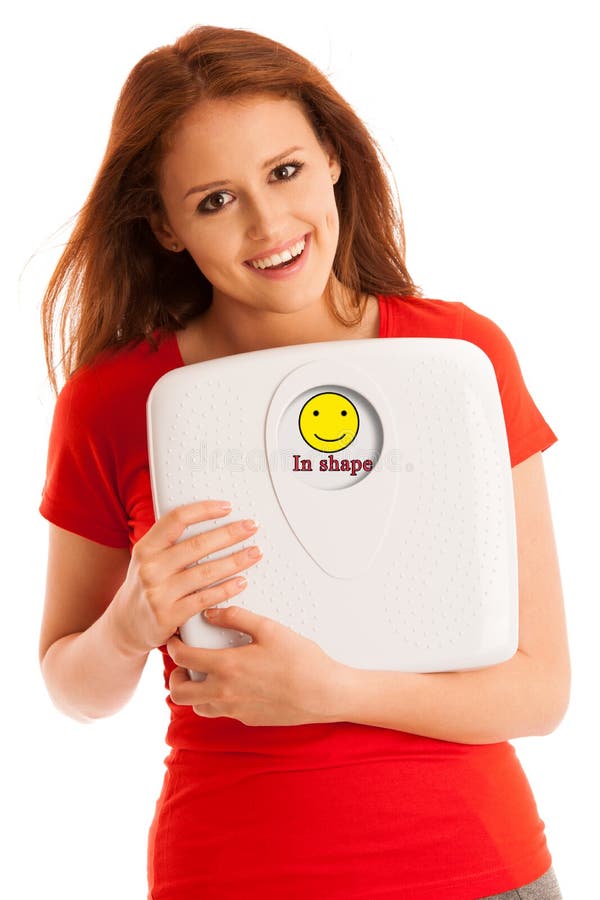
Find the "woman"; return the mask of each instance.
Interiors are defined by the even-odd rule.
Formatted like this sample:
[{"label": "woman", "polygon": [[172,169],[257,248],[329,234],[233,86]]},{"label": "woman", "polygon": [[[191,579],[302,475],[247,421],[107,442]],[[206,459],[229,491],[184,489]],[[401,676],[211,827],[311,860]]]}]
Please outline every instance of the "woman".
[{"label": "woman", "polygon": [[[118,100],[105,159],[45,296],[43,311],[47,362],[54,387],[52,336],[58,296],[67,296],[61,322],[65,384],[58,397],[50,440],[46,481],[40,511],[51,522],[46,603],[40,641],[41,665],[49,692],[59,709],[85,721],[117,712],[134,692],[150,650],[162,650],[170,712],[168,769],[150,833],[148,863],[150,898],[413,898],[560,897],[540,819],[527,781],[508,739],[556,729],[568,704],[570,669],[559,575],[541,453],[557,439],[528,394],[512,346],[496,324],[461,303],[424,299],[403,265],[403,231],[375,143],[354,112],[313,65],[277,42],[246,31],[202,26],[146,56],[133,69]],[[248,647],[208,651],[184,646],[175,632],[188,617],[244,591],[237,576],[258,561],[235,545],[260,532],[217,498],[186,505],[154,521],[146,453],[145,401],[158,377],[181,365],[253,350],[307,342],[391,336],[456,337],[478,344],[495,365],[512,463],[518,538],[520,611],[519,650],[507,663],[476,671],[428,674],[362,671],[339,665],[310,640],[234,604],[215,612],[214,621],[253,635]],[[228,523],[176,544],[187,525],[229,514]],[[230,546],[232,553],[209,563],[190,564]],[[209,672],[205,682],[191,682],[187,669]]]}]

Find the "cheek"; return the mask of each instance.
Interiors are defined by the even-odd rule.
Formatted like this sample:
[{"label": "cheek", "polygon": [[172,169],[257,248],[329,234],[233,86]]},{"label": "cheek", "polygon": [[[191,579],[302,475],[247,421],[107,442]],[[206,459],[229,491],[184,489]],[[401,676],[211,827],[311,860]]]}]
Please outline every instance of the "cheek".
[{"label": "cheek", "polygon": [[331,181],[320,178],[312,183],[310,190],[303,189],[303,194],[299,195],[298,199],[301,204],[301,214],[305,215],[308,221],[319,221],[324,224],[328,232],[333,232],[336,236],[339,226],[339,216]]},{"label": "cheek", "polygon": [[[334,195],[329,186],[325,189],[331,193],[323,193],[320,204],[324,205],[324,219],[327,232],[331,235],[334,240],[337,240],[339,233],[339,215]],[[327,196],[327,201],[323,201],[323,196]]]},{"label": "cheek", "polygon": [[231,229],[219,229],[217,237],[216,229],[214,234],[209,236],[204,234],[201,239],[193,237],[187,246],[197,266],[209,279],[220,271],[225,271],[235,256],[235,243],[232,239]]}]

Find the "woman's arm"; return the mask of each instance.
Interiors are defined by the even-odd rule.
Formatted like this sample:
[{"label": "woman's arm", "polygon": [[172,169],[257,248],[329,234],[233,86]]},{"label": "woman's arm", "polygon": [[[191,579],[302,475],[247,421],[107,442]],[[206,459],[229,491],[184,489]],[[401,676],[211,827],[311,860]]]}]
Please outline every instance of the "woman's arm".
[{"label": "woman's arm", "polygon": [[188,526],[230,514],[231,505],[207,499],[178,507],[163,515],[136,544],[132,551],[110,548],[51,525],[46,600],[40,643],[40,658],[43,675],[54,704],[71,717],[84,721],[113,714],[127,702],[137,685],[150,650],[166,643],[189,617],[241,593],[246,587],[247,579],[232,578],[258,562],[247,546],[215,560],[202,561],[217,550],[228,549],[253,535],[258,526],[255,522],[233,521],[179,541]]},{"label": "woman's arm", "polygon": [[540,451],[512,469],[517,532],[519,577],[519,644],[517,653],[507,662],[483,669],[463,672],[421,674],[384,671],[367,671],[350,667],[341,667],[339,680],[329,701],[336,715],[324,721],[341,720],[394,729],[444,740],[474,744],[494,743],[523,736],[547,734],[556,728],[566,712],[570,689],[570,665],[561,582],[542,458]]},{"label": "woman's arm", "polygon": [[123,706],[134,692],[146,662],[147,654],[131,653],[120,644],[118,631],[114,629],[111,602],[125,578],[131,556],[127,549],[110,548],[50,524],[46,595],[39,650],[41,669],[49,693],[56,707],[74,719],[85,722],[114,713]]}]

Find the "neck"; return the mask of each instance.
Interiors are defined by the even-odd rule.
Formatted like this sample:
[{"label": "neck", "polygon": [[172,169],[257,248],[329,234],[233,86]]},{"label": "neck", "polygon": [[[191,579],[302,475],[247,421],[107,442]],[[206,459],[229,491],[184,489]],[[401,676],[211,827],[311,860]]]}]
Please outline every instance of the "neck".
[{"label": "neck", "polygon": [[[351,338],[357,326],[346,326],[333,315],[323,296],[319,301],[299,310],[281,312],[275,309],[256,309],[218,295],[201,318],[201,327],[213,355],[222,356],[282,346]],[[352,320],[358,315],[358,309],[351,304],[349,291],[337,291],[334,295],[337,310],[345,317]],[[367,297],[361,296],[361,312],[365,309]]]}]

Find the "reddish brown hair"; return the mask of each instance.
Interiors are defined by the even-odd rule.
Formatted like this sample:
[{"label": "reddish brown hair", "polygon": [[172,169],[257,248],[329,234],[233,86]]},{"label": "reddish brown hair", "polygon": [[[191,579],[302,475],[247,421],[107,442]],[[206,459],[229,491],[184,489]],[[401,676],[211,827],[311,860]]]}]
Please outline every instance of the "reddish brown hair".
[{"label": "reddish brown hair", "polygon": [[202,25],[186,33],[172,45],[161,47],[143,57],[130,72],[116,105],[107,148],[94,184],[44,294],[41,312],[46,359],[51,385],[57,390],[53,361],[53,331],[59,297],[65,296],[59,322],[63,375],[68,378],[76,368],[93,360],[97,354],[136,339],[149,339],[153,330],[176,330],[211,305],[212,287],[186,251],[175,254],[164,249],[152,233],[147,216],[161,207],[157,173],[170,135],[187,110],[202,100],[269,92],[301,102],[319,141],[328,140],[340,158],[342,173],[334,189],[340,220],[339,241],[333,265],[334,276],[356,297],[358,316],[347,322],[333,306],[329,282],[325,296],[336,318],[349,326],[361,320],[360,299],[364,293],[420,295],[404,265],[404,232],[399,203],[395,202],[383,166],[389,167],[383,153],[355,112],[312,63],[280,43],[249,31]]}]

